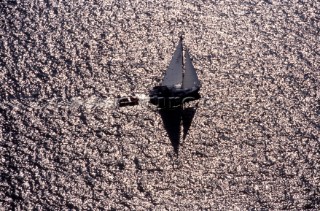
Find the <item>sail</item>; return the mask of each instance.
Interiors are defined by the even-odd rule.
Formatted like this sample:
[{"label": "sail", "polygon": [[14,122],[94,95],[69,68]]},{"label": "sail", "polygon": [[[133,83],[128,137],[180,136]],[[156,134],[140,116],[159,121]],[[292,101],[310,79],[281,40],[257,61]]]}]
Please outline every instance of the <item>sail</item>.
[{"label": "sail", "polygon": [[183,52],[182,45],[182,41],[180,38],[180,40],[173,55],[172,59],[165,74],[164,78],[162,82],[162,86],[166,86],[170,87],[174,86],[178,87],[180,86],[181,87],[182,82],[183,66],[182,62],[183,58],[182,53]]},{"label": "sail", "polygon": [[200,87],[200,82],[198,78],[197,74],[193,65],[188,51],[186,49],[185,58],[185,70],[182,87],[183,89],[187,89],[196,88]]}]

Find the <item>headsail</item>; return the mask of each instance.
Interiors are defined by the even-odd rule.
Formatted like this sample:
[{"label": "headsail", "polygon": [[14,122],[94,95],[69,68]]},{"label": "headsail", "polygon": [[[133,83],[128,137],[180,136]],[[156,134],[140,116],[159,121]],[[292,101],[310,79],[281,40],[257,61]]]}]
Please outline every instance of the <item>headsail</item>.
[{"label": "headsail", "polygon": [[181,87],[182,83],[183,66],[182,61],[183,63],[183,58],[182,51],[183,53],[182,44],[182,39],[180,39],[180,40],[173,55],[172,59],[165,74],[164,78],[162,82],[162,86],[173,87],[171,86]]},{"label": "headsail", "polygon": [[199,88],[200,86],[200,82],[198,78],[197,74],[191,60],[188,50],[186,50],[185,55],[185,70],[182,87],[184,89]]}]

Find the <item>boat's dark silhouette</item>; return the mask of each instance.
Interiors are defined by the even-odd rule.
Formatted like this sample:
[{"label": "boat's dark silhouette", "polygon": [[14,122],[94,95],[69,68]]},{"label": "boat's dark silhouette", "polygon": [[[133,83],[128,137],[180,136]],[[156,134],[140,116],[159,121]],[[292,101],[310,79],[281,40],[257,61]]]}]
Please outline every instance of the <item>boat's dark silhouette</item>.
[{"label": "boat's dark silhouette", "polygon": [[199,92],[200,88],[200,82],[198,78],[197,74],[191,60],[189,53],[187,49],[185,49],[185,53],[183,56],[183,47],[182,42],[183,40],[181,36],[180,39],[167,70],[160,86],[156,86],[149,92],[150,102],[160,108],[173,108],[182,105],[186,102],[196,100],[200,98]]},{"label": "boat's dark silhouette", "polygon": [[[167,70],[166,71],[163,79],[161,85],[153,87],[153,88],[149,93],[149,102],[155,105],[159,108],[159,113],[161,117],[166,131],[176,154],[178,154],[180,143],[181,123],[183,126],[183,139],[187,138],[186,137],[196,111],[196,108],[184,108],[184,103],[196,100],[200,98],[199,92],[201,85],[187,49],[183,50],[183,46],[182,44],[183,40],[181,36],[180,39]],[[139,105],[139,98],[135,97],[119,97],[117,102],[119,107]]]}]

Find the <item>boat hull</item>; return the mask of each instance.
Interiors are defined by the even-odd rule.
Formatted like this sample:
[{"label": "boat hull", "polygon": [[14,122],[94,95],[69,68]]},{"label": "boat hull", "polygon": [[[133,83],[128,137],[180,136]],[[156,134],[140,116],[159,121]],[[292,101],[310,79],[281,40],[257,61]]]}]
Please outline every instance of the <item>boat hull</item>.
[{"label": "boat hull", "polygon": [[201,98],[200,94],[199,93],[200,87],[196,87],[192,89],[183,89],[169,88],[165,86],[158,86],[153,88],[149,95],[150,99],[150,103],[157,106],[159,108],[173,108],[181,106],[185,103],[188,102],[196,100]]}]

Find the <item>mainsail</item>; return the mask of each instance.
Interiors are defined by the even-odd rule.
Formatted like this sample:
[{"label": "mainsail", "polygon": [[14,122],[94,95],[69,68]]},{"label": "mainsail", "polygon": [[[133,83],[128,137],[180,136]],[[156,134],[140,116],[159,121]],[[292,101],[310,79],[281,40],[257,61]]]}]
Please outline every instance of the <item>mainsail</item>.
[{"label": "mainsail", "polygon": [[162,86],[173,87],[173,86],[177,87],[181,87],[182,81],[183,67],[183,63],[182,65],[183,60],[182,51],[183,53],[182,45],[182,41],[180,38],[180,40],[173,55],[172,59],[165,74],[164,78],[162,82]]},{"label": "mainsail", "polygon": [[197,74],[191,60],[188,50],[186,50],[185,55],[185,71],[183,79],[182,88],[184,89],[199,88],[200,86],[200,82],[198,78]]}]

